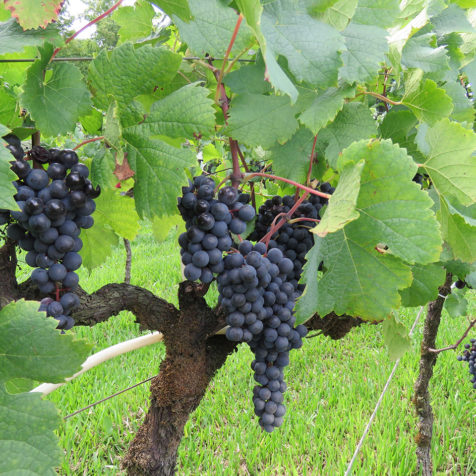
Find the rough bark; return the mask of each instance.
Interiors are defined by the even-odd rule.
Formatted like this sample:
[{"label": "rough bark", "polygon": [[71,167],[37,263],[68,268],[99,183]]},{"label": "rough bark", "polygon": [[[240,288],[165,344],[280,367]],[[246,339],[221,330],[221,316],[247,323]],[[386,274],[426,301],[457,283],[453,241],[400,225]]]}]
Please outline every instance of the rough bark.
[{"label": "rough bark", "polygon": [[16,273],[17,259],[15,249],[15,242],[7,238],[5,244],[0,249],[0,309],[10,302],[18,298],[17,283],[15,273]]},{"label": "rough bark", "polygon": [[416,441],[417,445],[416,452],[419,472],[424,476],[431,476],[433,473],[431,454],[431,446],[434,418],[430,399],[429,384],[438,355],[427,350],[436,347],[436,339],[441,318],[442,309],[445,301],[445,297],[451,292],[451,286],[452,278],[451,274],[447,274],[445,282],[439,289],[439,295],[437,299],[429,304],[424,325],[418,376],[414,388],[415,393],[413,400],[418,418]]},{"label": "rough bark", "polygon": [[125,274],[124,283],[126,284],[130,284],[131,278],[132,255],[130,241],[124,238],[124,244],[126,252]]},{"label": "rough bark", "polygon": [[160,374],[151,382],[151,400],[149,410],[143,424],[136,435],[123,462],[123,466],[130,475],[164,476],[174,474],[178,449],[188,417],[198,406],[214,374],[224,363],[228,354],[235,348],[235,344],[228,342],[224,336],[212,336],[223,324],[223,319],[209,308],[203,298],[200,286],[189,282],[181,283],[179,292],[180,312],[176,324],[165,331],[164,338],[167,349],[166,357],[160,367]]}]

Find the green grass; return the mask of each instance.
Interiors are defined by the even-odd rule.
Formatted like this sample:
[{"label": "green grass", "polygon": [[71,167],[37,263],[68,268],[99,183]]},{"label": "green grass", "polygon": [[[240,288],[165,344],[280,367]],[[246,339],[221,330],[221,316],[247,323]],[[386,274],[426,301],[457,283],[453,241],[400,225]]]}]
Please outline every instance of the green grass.
[{"label": "green grass", "polygon": [[[251,351],[242,344],[216,375],[199,407],[187,423],[179,451],[178,474],[241,475],[332,475],[343,474],[393,366],[387,355],[380,326],[362,326],[338,342],[322,337],[306,339],[303,349],[292,352],[291,363],[286,372],[287,387],[286,400],[287,411],[284,425],[269,436],[261,431],[252,412],[251,393],[254,383],[250,369]],[[63,475],[119,475],[121,458],[148,409],[148,385],[145,384],[73,417],[65,421],[59,432],[64,460],[58,472]],[[415,446],[413,442],[416,420],[411,402],[412,391],[418,368],[418,345],[422,329],[423,315],[414,335],[414,349],[403,358],[354,467],[354,475],[403,475],[416,474]],[[432,453],[437,474],[476,475],[476,453],[474,443],[476,428],[475,392],[471,388],[467,366],[457,362],[454,352],[445,352],[439,356],[431,386],[432,400],[435,412],[435,424]],[[166,350],[161,343],[116,358],[90,371],[54,392],[50,397],[65,415],[155,374]],[[180,272],[179,252],[173,237],[158,245],[149,234],[143,233],[133,245],[132,283],[143,286],[175,304]],[[95,343],[93,352],[141,334],[130,313],[124,312],[93,328],[75,328],[76,335]],[[119,282],[123,280],[125,253],[119,248],[102,267],[88,275],[82,271],[81,284],[91,292],[109,282]],[[441,346],[453,343],[466,327],[464,319],[452,319],[444,314],[438,341]],[[418,309],[410,309],[400,315],[410,328]]]}]

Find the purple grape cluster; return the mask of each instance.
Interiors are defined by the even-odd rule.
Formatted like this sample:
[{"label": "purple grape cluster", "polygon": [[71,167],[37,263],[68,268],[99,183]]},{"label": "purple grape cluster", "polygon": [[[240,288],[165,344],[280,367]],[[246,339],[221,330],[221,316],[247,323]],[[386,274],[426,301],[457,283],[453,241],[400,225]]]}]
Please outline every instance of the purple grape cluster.
[{"label": "purple grape cluster", "polygon": [[42,301],[41,310],[58,320],[58,329],[69,330],[75,324],[69,313],[79,306],[79,297],[72,292],[78,287],[79,277],[75,271],[82,265],[82,259],[79,252],[83,244],[79,236],[82,229],[90,228],[95,223],[91,215],[95,210],[95,200],[100,192],[99,187],[95,188],[88,178],[89,171],[86,165],[79,163],[77,154],[71,150],[46,149],[42,147],[34,147],[29,154],[40,167],[32,169],[24,156],[21,146],[9,144],[9,148],[16,160],[12,162],[11,168],[19,179],[13,183],[17,189],[15,199],[20,211],[0,211],[9,215],[6,221],[10,223],[7,228],[7,236],[18,243],[21,248],[27,252],[25,259],[28,265],[34,268],[30,277],[43,295],[55,295],[56,299],[47,298]]},{"label": "purple grape cluster", "polygon": [[256,357],[252,364],[255,379],[259,385],[255,387],[253,400],[256,414],[259,418],[259,424],[269,433],[282,424],[285,408],[283,404],[285,388],[283,369],[289,364],[289,353],[291,349],[302,347],[302,338],[307,334],[307,329],[301,325],[294,328],[295,318],[292,313],[297,295],[296,288],[287,278],[293,273],[293,263],[277,248],[270,250],[265,257],[266,247],[263,243],[254,244],[247,240],[240,243],[237,253],[230,254],[224,259],[225,269],[218,277],[219,302],[227,312],[227,327],[226,335],[229,340],[237,342],[248,342]]},{"label": "purple grape cluster", "polygon": [[210,283],[216,275],[224,271],[223,252],[229,251],[233,245],[233,241],[231,233],[239,235],[245,232],[248,222],[254,218],[255,214],[254,208],[248,204],[249,200],[249,194],[242,194],[232,187],[225,187],[219,190],[217,199],[215,199],[215,182],[210,178],[203,175],[194,178],[187,187],[182,187],[182,196],[178,200],[178,208],[185,222],[187,231],[179,236],[179,243],[181,247],[181,254],[185,278],[194,281],[199,279],[203,283]]},{"label": "purple grape cluster", "polygon": [[470,381],[473,385],[473,388],[476,389],[476,338],[470,339],[470,344],[465,344],[465,350],[462,355],[458,356],[457,359],[459,361],[463,361],[468,362],[470,375],[471,375]]}]

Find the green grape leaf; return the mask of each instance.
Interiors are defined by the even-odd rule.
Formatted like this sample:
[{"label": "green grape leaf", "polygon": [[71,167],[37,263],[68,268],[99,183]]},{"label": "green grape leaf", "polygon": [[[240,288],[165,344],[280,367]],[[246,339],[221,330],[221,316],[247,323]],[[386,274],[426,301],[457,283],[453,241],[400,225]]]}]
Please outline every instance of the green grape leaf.
[{"label": "green grape leaf", "polygon": [[185,231],[185,226],[184,222],[182,218],[178,213],[174,215],[159,217],[155,216],[152,220],[152,232],[157,242],[163,242],[168,236],[173,228],[178,228],[179,232]]},{"label": "green grape leaf", "polygon": [[113,173],[115,169],[115,161],[110,149],[100,149],[100,151],[95,155],[93,157],[90,168],[90,178],[94,186],[98,185],[103,189],[113,187],[118,181]]},{"label": "green grape leaf", "polygon": [[129,104],[134,97],[153,91],[156,85],[169,82],[176,74],[181,62],[181,56],[166,49],[153,47],[149,45],[136,48],[130,43],[125,43],[109,52],[105,49],[101,50],[97,57],[90,63],[88,80],[94,96],[94,102],[99,108],[107,109],[111,101],[110,96],[116,99],[122,111],[122,106]]},{"label": "green grape leaf", "polygon": [[454,259],[459,259],[465,262],[471,263],[476,260],[476,221],[475,217],[468,217],[461,213],[455,208],[443,197],[440,201],[440,208],[438,215],[441,225],[441,230],[444,240],[450,245]]},{"label": "green grape leaf", "polygon": [[[194,0],[190,5],[193,20],[187,23],[181,20],[178,16],[174,15],[172,17],[179,30],[181,38],[186,42],[191,51],[195,54],[202,57],[206,54],[218,58],[223,57],[226,51],[232,37],[238,17],[234,10],[226,6],[218,0]],[[232,54],[236,54],[246,47],[251,45],[253,40],[252,32],[246,23],[242,23],[232,49]]]},{"label": "green grape leaf", "polygon": [[0,56],[9,53],[22,52],[26,46],[41,46],[46,40],[57,44],[60,40],[58,31],[55,27],[49,26],[45,29],[28,30],[24,31],[14,19],[10,19],[7,21],[0,23]]},{"label": "green grape leaf", "polygon": [[100,196],[95,200],[96,204],[96,210],[93,215],[95,222],[95,226],[99,225],[101,226],[108,225],[118,235],[131,241],[135,239],[140,228],[139,221],[139,217],[135,209],[134,199],[127,196],[121,195],[119,189],[103,189]]},{"label": "green grape leaf", "polygon": [[112,253],[113,249],[119,245],[119,238],[117,234],[108,227],[96,222],[95,225],[88,229],[82,230],[81,234],[81,238],[83,242],[83,247],[79,252],[82,258],[82,265],[90,271],[102,265]]},{"label": "green grape leaf", "polygon": [[419,185],[412,181],[417,169],[413,159],[402,149],[388,140],[380,141],[368,141],[364,140],[353,144],[343,152],[339,159],[338,170],[342,170],[347,163],[358,164],[363,158],[366,162],[361,178],[361,186],[356,208],[361,217],[345,227],[349,229],[349,234],[362,246],[370,249],[380,244],[388,245],[388,251],[409,263],[427,264],[438,260],[442,249],[442,243],[437,220],[432,210],[433,202],[425,191],[422,191]]},{"label": "green grape leaf", "polygon": [[316,135],[320,129],[326,126],[329,122],[333,120],[338,113],[343,107],[346,97],[352,97],[355,93],[355,87],[351,86],[346,86],[339,88],[328,88],[317,96],[310,105],[303,111],[299,117],[299,120],[311,130]]},{"label": "green grape leaf", "polygon": [[412,348],[407,328],[402,323],[398,322],[393,312],[389,318],[385,319],[382,326],[382,330],[385,344],[386,344],[390,360],[395,361],[402,357],[404,354]]},{"label": "green grape leaf", "polygon": [[338,315],[347,314],[361,317],[368,320],[385,319],[391,310],[399,307],[400,301],[398,290],[408,287],[412,281],[411,269],[399,259],[390,255],[384,255],[361,244],[361,235],[366,230],[359,229],[358,219],[342,229],[323,238],[315,237],[316,244],[305,258],[313,263],[324,262],[325,271],[316,284],[316,268],[309,268],[300,280],[310,286],[298,301],[299,316],[310,315],[317,312],[322,316],[334,311]]},{"label": "green grape leaf", "polygon": [[265,80],[265,66],[262,62],[257,64],[245,66],[226,75],[223,82],[235,93],[240,94],[248,93],[255,94],[265,94],[271,91],[271,86],[269,82]]},{"label": "green grape leaf", "polygon": [[48,24],[57,19],[63,3],[63,0],[43,0],[39,2],[38,0],[4,0],[4,6],[12,12],[12,17],[16,18],[23,29],[27,30],[41,27],[45,28]]},{"label": "green grape leaf", "polygon": [[317,145],[318,155],[324,155],[330,166],[334,168],[336,167],[338,157],[341,151],[352,143],[361,139],[375,137],[377,134],[377,125],[368,107],[359,103],[349,103],[344,105],[343,109],[338,113],[333,122],[320,131],[318,135]]},{"label": "green grape leaf", "polygon": [[194,133],[200,133],[206,137],[214,133],[215,119],[215,112],[213,106],[213,100],[208,97],[209,90],[200,86],[197,82],[187,85],[151,105],[150,113],[140,126],[145,131],[150,135],[156,135],[160,134],[175,138],[191,138]]},{"label": "green grape leaf", "polygon": [[394,24],[400,13],[399,0],[359,0],[357,8],[352,18],[352,21],[364,25],[377,25],[382,28],[386,28],[391,26]]},{"label": "green grape leaf", "polygon": [[314,137],[308,129],[302,127],[283,145],[277,144],[270,149],[271,157],[273,165],[273,169],[277,175],[282,177],[287,178],[299,183],[305,183],[307,176]]},{"label": "green grape leaf", "polygon": [[36,385],[34,380],[22,378],[15,378],[10,380],[5,383],[5,387],[6,391],[10,394],[17,394],[25,392],[28,392],[33,389]]},{"label": "green grape leaf", "polygon": [[149,2],[155,5],[169,16],[175,15],[179,18],[185,22],[191,21],[192,15],[187,0],[149,0]]},{"label": "green grape leaf", "polygon": [[[62,453],[58,445],[58,438],[55,433],[61,422],[58,412],[53,403],[42,399],[39,393],[24,393],[16,395],[10,395],[6,393],[2,385],[0,385],[0,418],[2,422],[0,429],[0,451],[3,456],[0,460],[0,474],[26,474],[34,476],[53,476],[57,475],[55,468],[60,464]],[[58,356],[58,361],[61,361],[61,356]]]},{"label": "green grape leaf", "polygon": [[77,340],[71,335],[62,335],[56,330],[57,322],[54,318],[47,318],[44,312],[38,312],[39,302],[22,300],[9,304],[0,310],[0,383],[14,378],[27,378],[45,382],[58,383],[81,369],[81,365],[88,354],[91,347],[83,340]]},{"label": "green grape leaf", "polygon": [[122,130],[119,116],[118,105],[114,100],[109,106],[108,110],[104,119],[104,127],[103,125],[105,139],[109,145],[116,149],[120,148],[120,143],[122,135]]},{"label": "green grape leaf", "polygon": [[346,28],[356,9],[359,0],[331,0],[320,7],[315,5],[311,9],[311,13],[321,20],[340,31]]},{"label": "green grape leaf", "polygon": [[474,29],[466,16],[465,11],[456,5],[450,5],[440,13],[438,15],[431,18],[431,22],[437,35],[440,36],[456,32],[461,33],[474,33]]},{"label": "green grape leaf", "polygon": [[456,318],[462,316],[466,316],[468,307],[468,302],[462,294],[458,292],[457,294],[454,290],[451,294],[446,297],[444,305],[444,308],[452,318]]},{"label": "green grape leaf", "polygon": [[160,140],[151,139],[143,134],[143,130],[140,125],[123,130],[123,137],[128,142],[127,147],[129,164],[136,173],[134,177],[135,181],[134,192],[137,211],[141,217],[156,215],[160,216],[175,213],[176,209],[176,197],[179,196],[182,184],[187,183],[186,168],[195,164],[195,155],[192,150],[176,148]]},{"label": "green grape leaf", "polygon": [[132,6],[125,6],[118,9],[114,12],[112,18],[120,27],[118,31],[119,39],[119,44],[129,40],[131,41],[147,37],[153,30],[152,18],[153,20],[155,13],[153,8],[149,3],[144,0],[139,0]]},{"label": "green grape leaf", "polygon": [[323,217],[318,225],[311,230],[314,233],[321,237],[325,237],[329,233],[333,233],[342,228],[348,223],[359,218],[360,214],[356,209],[356,205],[360,190],[360,181],[365,162],[362,160],[355,164],[347,164],[340,173],[339,181],[335,190],[330,199]]},{"label": "green grape leaf", "polygon": [[235,139],[248,145],[255,146],[260,145],[265,149],[271,147],[276,141],[283,143],[291,137],[298,128],[298,123],[294,116],[295,112],[290,103],[289,97],[281,96],[269,96],[249,94],[244,94],[234,98],[231,104],[229,124],[224,133],[230,135]]},{"label": "green grape leaf", "polygon": [[298,81],[305,81],[320,87],[333,86],[337,84],[337,70],[343,64],[339,54],[345,47],[343,38],[337,30],[329,25],[311,17],[292,0],[283,0],[279,2],[266,3],[261,20],[262,31],[268,45],[272,45],[274,52],[286,57],[290,69]]},{"label": "green grape leaf", "polygon": [[32,119],[35,120],[37,126],[45,136],[56,136],[73,130],[79,117],[88,113],[91,105],[89,92],[83,81],[80,70],[74,65],[67,63],[55,63],[52,67],[52,75],[45,81],[44,76],[44,71],[47,67],[50,58],[53,52],[53,47],[50,43],[43,48],[39,48],[42,57],[35,61],[28,70],[26,80],[21,97],[21,102],[28,110]]},{"label": "green grape leaf", "polygon": [[434,300],[438,295],[438,289],[440,285],[442,285],[445,279],[445,271],[441,264],[435,263],[431,263],[426,265],[416,265],[412,266],[413,280],[411,286],[401,291],[402,306],[407,307],[413,307],[427,304],[429,302]]},{"label": "green grape leaf", "polygon": [[429,79],[427,79],[419,83],[414,82],[411,89],[407,90],[401,102],[410,109],[421,122],[426,122],[431,125],[441,119],[450,115],[453,109],[453,104],[450,97],[445,93],[444,89],[439,88],[435,82]]},{"label": "green grape leaf", "polygon": [[0,124],[0,208],[3,209],[13,210],[15,211],[19,209],[13,197],[16,193],[16,188],[11,183],[17,179],[16,174],[10,170],[10,161],[14,160],[8,149],[4,146],[7,144],[1,137],[9,132],[9,130]]},{"label": "green grape leaf", "polygon": [[93,107],[90,110],[88,115],[80,117],[79,120],[84,130],[87,134],[94,135],[100,131],[102,127],[103,123],[103,116],[101,112],[97,109]]},{"label": "green grape leaf", "polygon": [[298,97],[298,90],[276,61],[273,50],[268,45],[265,52],[264,57],[266,65],[266,79],[278,90],[288,95],[293,103],[295,103]]},{"label": "green grape leaf", "polygon": [[467,96],[464,88],[459,82],[455,81],[453,82],[448,82],[442,86],[446,93],[452,100],[454,107],[450,117],[452,119],[459,122],[467,122],[471,124],[475,121],[475,112],[472,101]]},{"label": "green grape leaf", "polygon": [[402,52],[401,63],[408,68],[418,68],[427,73],[440,73],[449,70],[448,59],[446,55],[446,51],[444,46],[433,48],[430,44],[434,39],[434,34],[429,33],[421,36],[415,36],[409,39],[405,45]]},{"label": "green grape leaf", "polygon": [[2,86],[4,87],[0,87],[0,123],[5,124],[8,128],[12,129],[17,126],[20,126],[22,122],[21,118],[19,116],[19,112],[17,108],[17,98],[13,90],[5,85]]},{"label": "green grape leaf", "polygon": [[476,161],[472,155],[476,149],[476,134],[472,131],[459,124],[443,119],[427,130],[425,138],[428,147],[427,158],[423,164],[436,190],[439,194],[454,198],[463,205],[469,205],[476,200]]},{"label": "green grape leaf", "polygon": [[345,39],[346,49],[342,55],[343,65],[339,71],[339,78],[349,83],[358,82],[365,82],[374,78],[380,68],[380,63],[385,62],[385,56],[389,47],[387,40],[387,32],[385,29],[371,25],[362,25],[351,22],[342,33]]}]

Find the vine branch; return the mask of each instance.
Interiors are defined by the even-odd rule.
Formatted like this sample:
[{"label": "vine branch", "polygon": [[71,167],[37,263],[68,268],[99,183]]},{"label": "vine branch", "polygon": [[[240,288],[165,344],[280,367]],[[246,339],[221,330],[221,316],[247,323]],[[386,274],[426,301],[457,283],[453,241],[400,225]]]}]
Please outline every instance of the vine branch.
[{"label": "vine branch", "polygon": [[456,349],[463,341],[467,336],[471,330],[476,324],[476,319],[474,319],[474,320],[470,322],[469,326],[464,333],[460,339],[454,344],[450,346],[443,348],[438,349],[428,348],[428,352],[436,354],[446,351]]},{"label": "vine branch", "polygon": [[91,143],[97,141],[104,140],[105,138],[105,136],[99,136],[94,138],[88,139],[80,143],[73,148],[73,150],[76,150],[89,143]]}]

